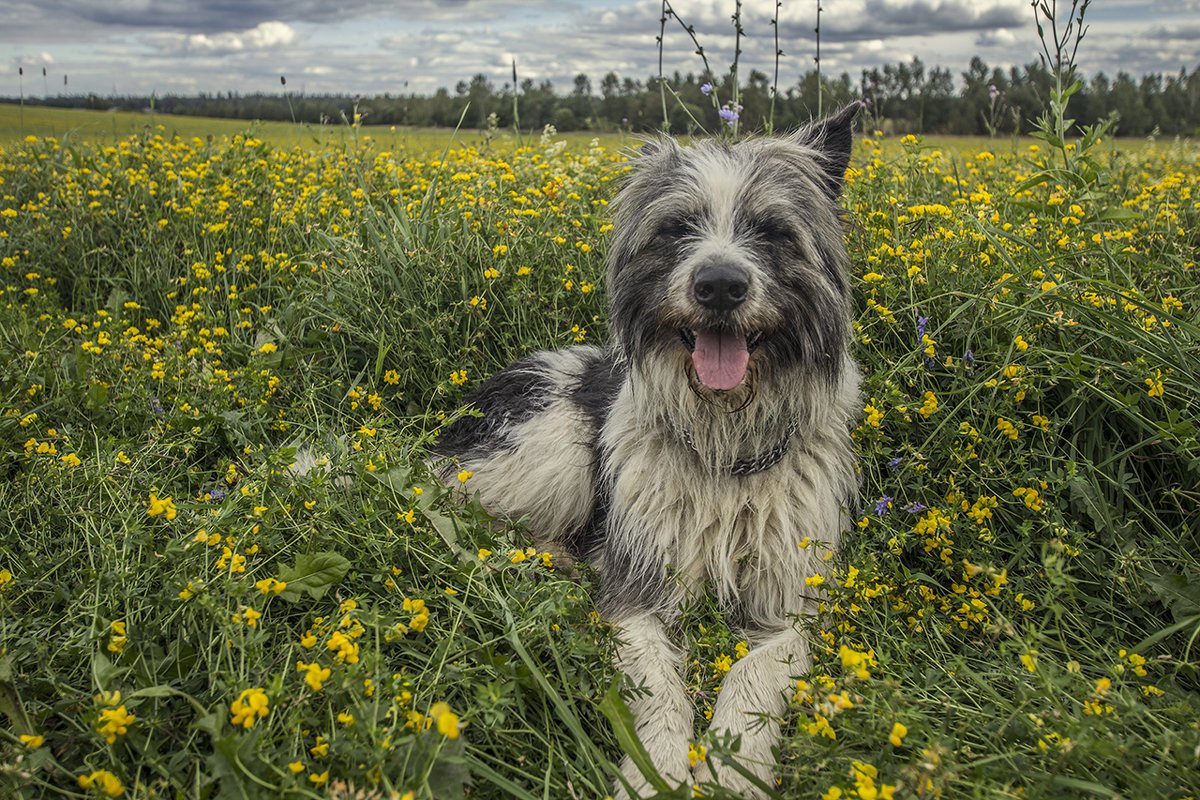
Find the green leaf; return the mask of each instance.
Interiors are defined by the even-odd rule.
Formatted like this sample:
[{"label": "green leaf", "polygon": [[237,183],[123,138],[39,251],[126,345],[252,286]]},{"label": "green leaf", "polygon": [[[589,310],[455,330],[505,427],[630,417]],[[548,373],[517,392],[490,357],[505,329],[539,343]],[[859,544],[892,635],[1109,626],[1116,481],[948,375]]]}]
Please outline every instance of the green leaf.
[{"label": "green leaf", "polygon": [[85,408],[91,411],[97,411],[103,409],[107,402],[109,394],[107,385],[101,382],[94,382],[88,388],[84,400]]},{"label": "green leaf", "polygon": [[657,771],[636,732],[636,722],[632,713],[621,697],[617,682],[613,682],[599,706],[600,710],[608,719],[621,750],[628,755],[641,773],[658,792],[670,792],[670,787]]},{"label": "green leaf", "polygon": [[344,557],[334,552],[322,552],[298,556],[293,567],[281,569],[278,579],[286,584],[286,588],[278,594],[281,599],[293,602],[300,600],[301,593],[306,592],[314,599],[320,599],[328,588],[342,580],[350,568],[350,562]]},{"label": "green leaf", "polygon": [[33,735],[35,732],[12,682],[12,666],[11,657],[0,658],[0,711],[9,719],[10,727],[14,734],[22,734]]},{"label": "green leaf", "polygon": [[1192,617],[1200,613],[1200,580],[1194,581],[1187,576],[1176,574],[1167,574],[1150,577],[1146,580],[1155,590],[1160,600],[1170,608],[1176,621]]}]

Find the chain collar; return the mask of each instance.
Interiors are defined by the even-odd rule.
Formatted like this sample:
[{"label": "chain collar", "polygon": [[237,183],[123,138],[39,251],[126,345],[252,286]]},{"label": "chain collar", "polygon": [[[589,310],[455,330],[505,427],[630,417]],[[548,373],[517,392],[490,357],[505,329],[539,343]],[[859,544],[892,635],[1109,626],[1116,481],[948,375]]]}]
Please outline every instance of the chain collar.
[{"label": "chain collar", "polygon": [[[791,440],[797,431],[799,425],[793,420],[783,436],[769,449],[749,458],[739,459],[729,466],[728,471],[733,475],[749,475],[763,472],[779,463],[790,449]],[[671,425],[679,437],[695,454],[700,455],[694,439],[690,431]]]}]

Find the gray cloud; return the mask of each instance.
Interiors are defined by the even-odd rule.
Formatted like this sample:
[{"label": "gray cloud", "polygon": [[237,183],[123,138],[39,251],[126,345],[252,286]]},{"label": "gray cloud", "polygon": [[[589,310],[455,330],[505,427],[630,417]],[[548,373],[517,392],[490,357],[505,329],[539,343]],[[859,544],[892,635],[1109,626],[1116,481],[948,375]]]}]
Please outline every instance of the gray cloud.
[{"label": "gray cloud", "polygon": [[[282,3],[263,0],[112,0],[0,0],[0,60],[32,69],[53,57],[56,71],[70,72],[72,91],[277,91],[279,74],[288,75],[288,89],[343,93],[430,92],[483,72],[498,88],[511,80],[511,60],[516,59],[520,79],[551,80],[559,91],[567,91],[576,73],[587,72],[595,87],[606,72],[641,81],[657,72],[660,0],[598,0],[532,0],[349,0],[336,9],[318,0]],[[918,58],[959,72],[975,54],[996,67],[1018,66],[1035,60],[1039,49],[1027,0],[829,0],[822,16],[822,68],[833,75]],[[1089,12],[1090,32],[1081,49],[1080,66],[1086,71],[1177,71],[1181,63],[1194,68],[1198,23],[1186,8],[1200,2],[1109,0]],[[694,27],[714,72],[725,72],[733,58],[732,0],[674,0],[681,19]],[[791,2],[783,5],[780,20],[780,84],[790,86],[813,65],[815,5]],[[743,0],[742,72],[774,70],[773,0]],[[699,73],[704,67],[689,36],[671,19],[665,32],[665,72]],[[0,93],[17,89],[0,83]]]},{"label": "gray cloud", "polygon": [[[551,4],[553,0],[362,0],[341,0],[336,4],[322,0],[224,0],[43,0],[0,0],[0,18],[30,27],[30,23],[44,25],[53,21],[74,27],[82,23],[114,31],[158,30],[209,35],[253,29],[263,23],[281,20],[291,23],[336,24],[354,20],[381,18],[393,20],[451,20],[501,14],[517,9],[526,9]],[[0,33],[0,39],[13,41],[12,30]]]}]

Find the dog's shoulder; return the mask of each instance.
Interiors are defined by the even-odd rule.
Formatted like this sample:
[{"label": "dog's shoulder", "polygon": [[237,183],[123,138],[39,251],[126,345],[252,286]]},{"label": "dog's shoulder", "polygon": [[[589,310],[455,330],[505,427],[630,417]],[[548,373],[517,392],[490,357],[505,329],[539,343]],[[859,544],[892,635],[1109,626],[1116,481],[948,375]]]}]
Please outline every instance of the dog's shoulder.
[{"label": "dog's shoulder", "polygon": [[589,348],[589,352],[582,354],[581,363],[571,394],[572,401],[589,420],[594,430],[600,430],[607,419],[609,412],[626,377],[625,365],[618,359],[613,351],[600,348]]},{"label": "dog's shoulder", "polygon": [[529,422],[556,402],[581,394],[581,378],[594,363],[602,360],[603,351],[598,347],[582,346],[558,351],[539,351],[521,358],[487,379],[464,399],[463,406],[474,411],[458,418],[443,432],[435,446],[436,455],[460,456],[503,440],[517,427]]}]

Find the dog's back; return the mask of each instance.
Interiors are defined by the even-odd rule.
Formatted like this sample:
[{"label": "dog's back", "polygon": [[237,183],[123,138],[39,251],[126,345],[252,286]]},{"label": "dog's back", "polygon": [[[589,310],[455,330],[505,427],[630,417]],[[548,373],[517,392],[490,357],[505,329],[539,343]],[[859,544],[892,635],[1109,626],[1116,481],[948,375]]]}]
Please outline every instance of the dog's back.
[{"label": "dog's back", "polygon": [[576,559],[590,555],[599,472],[598,438],[625,374],[611,352],[601,347],[582,345],[561,350],[538,352],[516,362],[480,385],[465,401],[479,414],[460,417],[444,432],[434,447],[434,455],[446,459],[442,476],[449,484],[455,471],[463,469],[473,473],[465,489],[478,492],[485,507],[515,519],[528,516],[530,532],[540,544],[565,546]]}]

